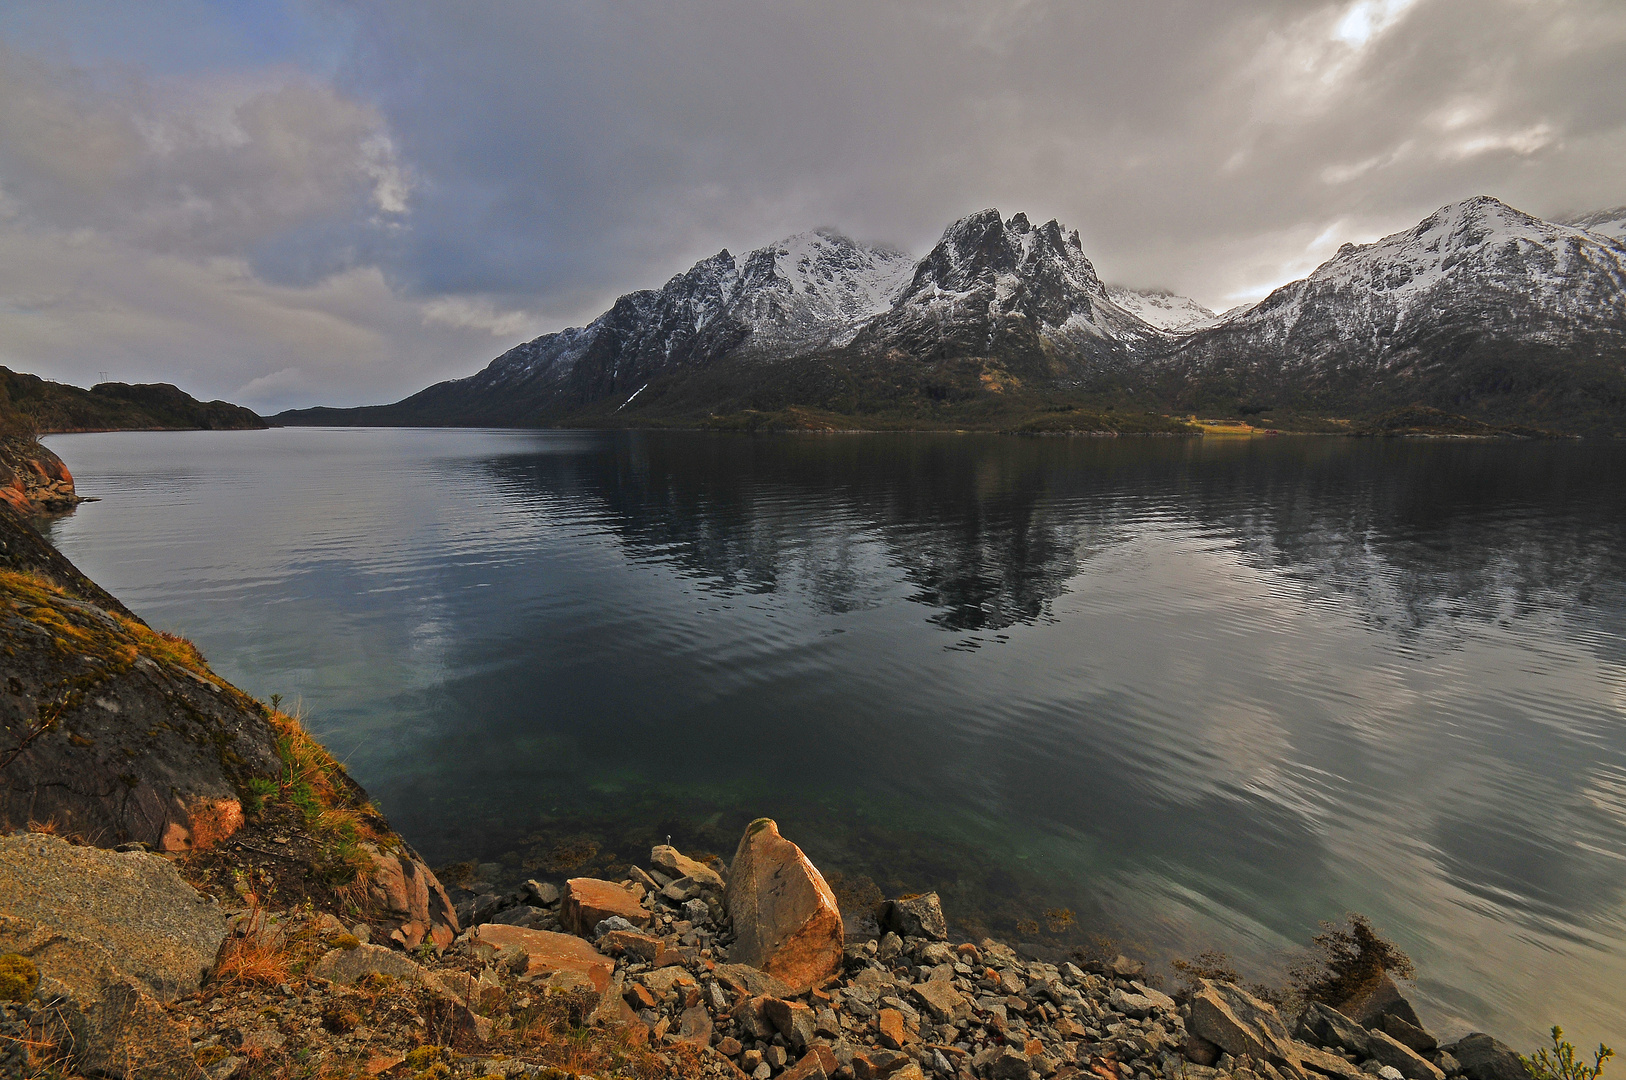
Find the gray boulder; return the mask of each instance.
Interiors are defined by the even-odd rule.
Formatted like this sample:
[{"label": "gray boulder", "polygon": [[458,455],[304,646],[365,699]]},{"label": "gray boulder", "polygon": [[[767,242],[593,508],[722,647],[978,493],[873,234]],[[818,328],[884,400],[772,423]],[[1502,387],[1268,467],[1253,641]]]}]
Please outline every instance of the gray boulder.
[{"label": "gray boulder", "polygon": [[1472,1080],[1532,1080],[1530,1073],[1514,1050],[1487,1034],[1473,1033],[1443,1049],[1459,1063],[1464,1074]]},{"label": "gray boulder", "polygon": [[1407,1080],[1444,1080],[1444,1073],[1428,1060],[1382,1031],[1369,1030],[1371,1057],[1381,1064],[1395,1068]]},{"label": "gray boulder", "polygon": [[1295,1033],[1296,1037],[1313,1045],[1347,1051],[1364,1060],[1372,1057],[1370,1037],[1366,1029],[1344,1014],[1321,1003],[1315,1002],[1309,1005],[1299,1019]]},{"label": "gray boulder", "polygon": [[188,1029],[170,1018],[141,981],[124,972],[111,951],[84,937],[31,920],[0,914],[0,953],[18,953],[35,962],[41,977],[34,996],[48,1017],[46,1035],[60,1045],[71,1047],[70,1057],[77,1070],[91,1076],[137,1080],[193,1080],[202,1076],[193,1058]]},{"label": "gray boulder", "polygon": [[1399,1042],[1420,1054],[1426,1055],[1438,1048],[1438,1042],[1434,1037],[1421,1027],[1408,1022],[1398,1015],[1390,1013],[1382,1016],[1377,1027]]},{"label": "gray boulder", "polygon": [[6,914],[32,920],[103,945],[116,968],[138,981],[153,998],[166,1003],[197,990],[214,963],[226,931],[226,920],[218,905],[197,893],[165,858],[141,852],[122,853],[72,845],[56,837],[25,833],[0,837],[0,893]]}]

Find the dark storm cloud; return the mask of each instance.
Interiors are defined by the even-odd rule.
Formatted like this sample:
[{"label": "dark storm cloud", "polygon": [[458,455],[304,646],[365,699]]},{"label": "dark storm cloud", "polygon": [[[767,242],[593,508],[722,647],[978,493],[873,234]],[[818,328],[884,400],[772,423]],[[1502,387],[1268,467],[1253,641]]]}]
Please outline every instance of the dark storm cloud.
[{"label": "dark storm cloud", "polygon": [[722,245],[736,250],[823,222],[921,250],[950,219],[988,205],[1061,218],[1080,229],[1109,274],[1176,285],[1216,303],[1279,281],[1326,229],[1361,235],[1405,226],[1445,202],[1488,191],[1538,212],[1624,201],[1626,82],[1626,12],[1617,4],[1432,0],[1349,3],[825,3],[485,4],[472,11],[390,4],[363,8],[364,60],[352,74],[357,90],[376,94],[409,158],[433,178],[414,233],[413,284],[426,290],[563,291],[596,283],[645,284]]},{"label": "dark storm cloud", "polygon": [[[28,18],[0,18],[0,363],[67,375],[122,364],[144,378],[179,369],[259,405],[392,399],[436,377],[466,373],[522,337],[592,317],[620,292],[653,285],[723,246],[737,252],[823,224],[923,253],[950,220],[986,206],[1064,220],[1110,280],[1171,287],[1223,308],[1307,272],[1342,244],[1407,227],[1443,203],[1487,192],[1540,215],[1626,203],[1626,8],[1613,0],[1388,0],[1083,3],[1074,0],[566,3],[318,2],[223,9],[155,3],[124,57],[96,5],[20,4]],[[265,23],[302,25],[268,37]]]}]

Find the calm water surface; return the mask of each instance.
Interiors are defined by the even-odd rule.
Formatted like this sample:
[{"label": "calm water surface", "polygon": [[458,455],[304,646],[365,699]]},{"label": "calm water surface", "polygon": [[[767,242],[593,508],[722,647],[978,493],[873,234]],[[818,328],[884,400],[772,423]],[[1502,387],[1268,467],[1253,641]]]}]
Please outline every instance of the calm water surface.
[{"label": "calm water surface", "polygon": [[1555,1020],[1580,1041],[1626,1041],[1626,447],[1573,444],[1495,445],[1325,439],[1085,440],[909,435],[805,437],[293,429],[254,433],[145,433],[51,437],[93,502],[51,529],[61,550],[155,625],[192,636],[221,673],[256,695],[301,700],[311,723],[433,863],[476,857],[519,877],[612,871],[662,839],[728,855],[748,819],[771,814],[831,876],[845,901],[935,887],[961,930],[1070,946],[1100,932],[1161,958],[1224,948],[1255,978],[1277,975],[1320,920],[1365,911],[1417,960],[1419,1007],[1441,1032],[1485,1028],[1528,1049]]}]

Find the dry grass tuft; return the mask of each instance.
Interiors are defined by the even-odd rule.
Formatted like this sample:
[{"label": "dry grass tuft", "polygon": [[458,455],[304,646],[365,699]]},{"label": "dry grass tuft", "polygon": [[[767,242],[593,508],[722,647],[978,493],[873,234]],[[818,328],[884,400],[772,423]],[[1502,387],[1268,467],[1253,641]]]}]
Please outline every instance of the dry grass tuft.
[{"label": "dry grass tuft", "polygon": [[252,984],[272,986],[288,981],[291,975],[291,961],[283,947],[274,942],[268,942],[258,935],[251,935],[229,944],[217,965],[215,975],[217,981],[226,984]]},{"label": "dry grass tuft", "polygon": [[283,764],[277,781],[276,796],[298,808],[310,832],[329,847],[328,871],[338,889],[349,889],[358,909],[365,903],[367,890],[360,876],[370,869],[373,860],[358,846],[366,842],[386,851],[399,845],[399,840],[335,758],[305,728],[302,715],[272,708],[265,713],[276,736],[277,750]]}]

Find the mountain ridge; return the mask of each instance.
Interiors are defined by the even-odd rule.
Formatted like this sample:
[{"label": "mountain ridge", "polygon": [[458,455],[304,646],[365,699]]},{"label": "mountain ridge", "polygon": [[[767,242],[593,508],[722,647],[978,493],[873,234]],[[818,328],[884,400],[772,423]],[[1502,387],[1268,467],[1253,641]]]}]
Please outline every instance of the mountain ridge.
[{"label": "mountain ridge", "polygon": [[1537,425],[1592,434],[1626,434],[1626,247],[1611,234],[1626,212],[1604,211],[1565,223],[1536,219],[1486,195],[1445,206],[1415,226],[1367,245],[1348,245],[1306,277],[1281,287],[1256,304],[1217,315],[1183,297],[1108,287],[1084,252],[1077,231],[989,209],[958,219],[922,259],[855,242],[832,230],[804,233],[737,258],[726,249],[671,278],[661,289],[627,293],[594,322],[519,344],[470,377],[436,384],[393,405],[285,411],[271,422],[522,426],[711,423],[721,416],[799,408],[953,426],[970,413],[1002,414],[1057,405],[1149,412],[1281,412],[1329,417],[1374,416],[1398,407],[1432,407],[1486,422]]}]

